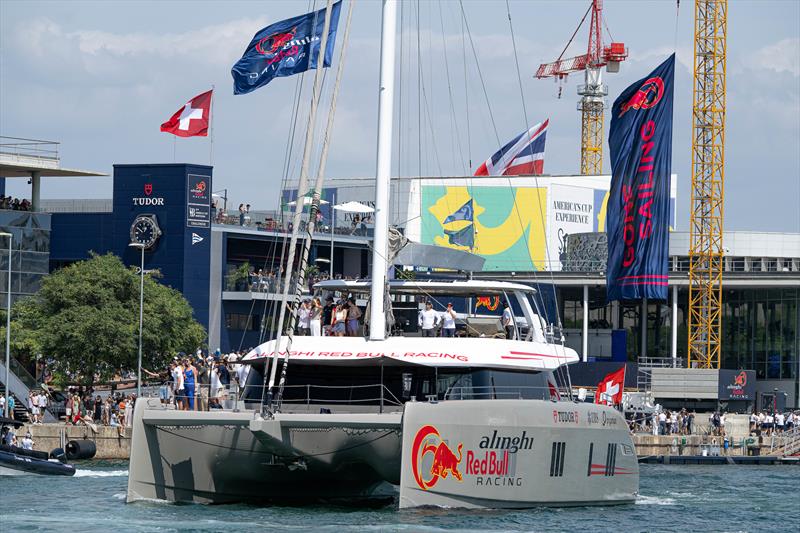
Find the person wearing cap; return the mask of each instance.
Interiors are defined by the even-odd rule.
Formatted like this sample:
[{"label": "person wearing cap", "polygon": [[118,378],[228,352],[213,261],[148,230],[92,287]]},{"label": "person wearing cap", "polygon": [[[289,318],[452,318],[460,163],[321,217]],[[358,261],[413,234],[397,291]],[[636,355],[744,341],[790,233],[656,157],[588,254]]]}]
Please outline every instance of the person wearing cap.
[{"label": "person wearing cap", "polygon": [[438,325],[440,320],[439,314],[433,310],[432,303],[432,302],[426,302],[426,309],[419,312],[418,323],[422,330],[422,337],[435,337],[435,329]]},{"label": "person wearing cap", "polygon": [[33,450],[34,442],[32,439],[32,435],[31,434],[29,430],[21,441],[21,447],[25,450]]},{"label": "person wearing cap", "polygon": [[456,325],[456,320],[457,316],[453,308],[453,304],[448,302],[446,310],[443,313],[441,318],[442,326],[442,336],[447,337],[455,337]]}]

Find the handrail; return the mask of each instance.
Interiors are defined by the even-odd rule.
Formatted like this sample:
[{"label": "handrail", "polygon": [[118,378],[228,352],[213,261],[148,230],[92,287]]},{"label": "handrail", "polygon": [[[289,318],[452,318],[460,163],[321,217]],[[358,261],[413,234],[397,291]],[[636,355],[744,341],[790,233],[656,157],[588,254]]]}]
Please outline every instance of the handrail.
[{"label": "handrail", "polygon": [[[535,391],[541,391],[543,400],[550,400],[552,395],[550,387],[528,386],[495,386],[466,386],[452,387],[447,390],[444,395],[444,400],[460,400],[481,397],[481,399],[488,399],[483,397],[487,396],[493,399],[520,399],[524,399],[522,392],[530,390]],[[558,394],[570,396],[567,391],[560,390]]]}]

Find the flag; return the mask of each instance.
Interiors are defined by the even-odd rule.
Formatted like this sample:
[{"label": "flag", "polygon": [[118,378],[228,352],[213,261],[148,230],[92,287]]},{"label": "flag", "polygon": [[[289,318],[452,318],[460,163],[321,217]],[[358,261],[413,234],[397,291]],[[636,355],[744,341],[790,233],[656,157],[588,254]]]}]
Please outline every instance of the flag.
[{"label": "flag", "polygon": [[543,122],[535,125],[528,130],[513,139],[483,163],[475,172],[474,176],[530,175],[543,174],[543,168],[546,132],[549,122],[549,118]]},{"label": "flag", "polygon": [[171,133],[180,137],[203,136],[207,136],[210,119],[210,113],[212,94],[213,91],[207,91],[191,99],[168,120],[161,125],[160,131]]},{"label": "flag", "polygon": [[625,364],[621,368],[605,376],[598,385],[595,400],[595,404],[612,405],[621,405],[623,392],[625,375]]},{"label": "flag", "polygon": [[[231,69],[234,82],[234,94],[247,94],[269,83],[273,78],[289,76],[316,68],[324,27],[326,7],[321,10],[281,21],[264,28],[255,34],[240,60]],[[330,19],[330,24],[323,66],[329,68],[332,60],[341,2],[332,4]]]},{"label": "flag", "polygon": [[607,211],[608,254],[607,264],[607,301],[647,298],[665,300],[668,295],[668,254],[673,105],[674,53],[652,72],[626,89],[614,102],[609,135],[609,142],[612,176]]},{"label": "flag", "polygon": [[458,246],[464,246],[472,249],[474,245],[474,238],[473,227],[471,224],[460,230],[454,231],[445,230],[444,232],[448,237],[449,243]]},{"label": "flag", "polygon": [[464,220],[469,221],[473,221],[473,201],[474,200],[470,199],[456,211],[450,215],[444,220],[443,224],[447,224],[452,222]]}]

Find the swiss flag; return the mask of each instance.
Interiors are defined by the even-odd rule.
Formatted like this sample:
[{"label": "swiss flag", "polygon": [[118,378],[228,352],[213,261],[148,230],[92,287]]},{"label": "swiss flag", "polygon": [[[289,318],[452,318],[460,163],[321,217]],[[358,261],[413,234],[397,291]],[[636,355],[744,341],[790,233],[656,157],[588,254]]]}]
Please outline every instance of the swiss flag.
[{"label": "swiss flag", "polygon": [[625,373],[625,366],[623,365],[620,369],[605,376],[598,385],[595,400],[595,404],[614,405],[619,405],[622,401]]},{"label": "swiss flag", "polygon": [[193,98],[174,114],[169,120],[162,124],[160,130],[166,132],[182,137],[201,136],[207,136],[210,119],[210,112],[212,95],[213,89]]}]

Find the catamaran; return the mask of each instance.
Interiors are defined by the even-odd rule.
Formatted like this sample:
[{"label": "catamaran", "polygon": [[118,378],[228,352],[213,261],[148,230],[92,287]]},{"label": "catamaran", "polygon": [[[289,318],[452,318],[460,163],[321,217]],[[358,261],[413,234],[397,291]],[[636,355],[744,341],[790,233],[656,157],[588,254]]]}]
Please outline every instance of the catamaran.
[{"label": "catamaran", "polygon": [[[205,411],[176,411],[153,397],[135,403],[127,502],[148,499],[201,503],[359,501],[398,497],[399,507],[440,506],[476,508],[522,508],[544,505],[601,505],[629,503],[637,499],[639,480],[638,463],[624,418],[611,407],[574,401],[565,367],[578,360],[536,306],[536,289],[521,284],[467,280],[436,281],[388,280],[390,231],[388,219],[397,0],[383,0],[374,240],[370,280],[319,282],[314,290],[368,297],[368,337],[292,337],[293,317],[289,317],[288,334],[262,344],[244,357],[251,370],[228,409]],[[458,318],[464,332],[458,337],[423,337],[390,329],[391,301],[446,301],[494,296],[508,302],[514,316],[512,335],[470,310]],[[303,203],[298,202],[294,225],[297,229]],[[302,284],[306,247],[299,271]]]}]

